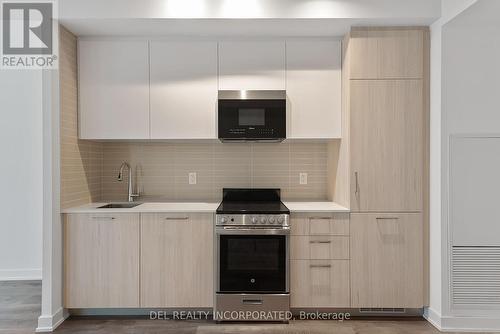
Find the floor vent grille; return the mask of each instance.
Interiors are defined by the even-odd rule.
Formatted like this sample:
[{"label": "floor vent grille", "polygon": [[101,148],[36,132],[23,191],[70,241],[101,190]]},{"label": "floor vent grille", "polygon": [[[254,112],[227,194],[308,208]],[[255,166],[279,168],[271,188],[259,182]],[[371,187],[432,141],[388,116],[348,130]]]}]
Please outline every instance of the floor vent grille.
[{"label": "floor vent grille", "polygon": [[398,314],[405,313],[407,309],[403,308],[360,308],[359,311],[361,313],[375,313],[394,314]]},{"label": "floor vent grille", "polygon": [[458,305],[495,306],[500,306],[500,247],[458,247],[454,246],[452,250],[452,296],[453,304]]}]

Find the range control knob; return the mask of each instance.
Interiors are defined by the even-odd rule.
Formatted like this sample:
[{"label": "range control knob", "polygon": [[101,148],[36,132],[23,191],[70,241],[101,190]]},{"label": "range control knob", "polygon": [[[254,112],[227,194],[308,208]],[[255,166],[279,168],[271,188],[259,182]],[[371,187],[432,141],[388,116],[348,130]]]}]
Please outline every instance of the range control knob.
[{"label": "range control knob", "polygon": [[227,222],[227,218],[225,217],[221,217],[220,220],[220,222],[224,224],[225,223]]},{"label": "range control knob", "polygon": [[273,224],[275,221],[275,217],[274,216],[270,216],[268,220],[270,224]]},{"label": "range control knob", "polygon": [[260,218],[260,222],[263,224],[265,224],[267,222],[267,218],[264,216]]},{"label": "range control knob", "polygon": [[258,218],[256,217],[252,217],[251,220],[251,222],[255,224],[256,223],[258,223]]},{"label": "range control knob", "polygon": [[278,223],[282,224],[284,221],[284,217],[283,216],[279,216],[277,219]]}]

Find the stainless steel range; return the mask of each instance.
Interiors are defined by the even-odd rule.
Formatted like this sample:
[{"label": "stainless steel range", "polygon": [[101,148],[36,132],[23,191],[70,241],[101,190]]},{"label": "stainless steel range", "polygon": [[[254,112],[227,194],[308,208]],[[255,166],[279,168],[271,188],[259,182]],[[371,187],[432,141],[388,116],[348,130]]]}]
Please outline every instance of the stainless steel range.
[{"label": "stainless steel range", "polygon": [[280,201],[280,189],[223,189],[223,200],[216,213],[216,279],[216,295],[214,319],[220,321],[288,321],[290,304],[289,297],[289,209]]}]

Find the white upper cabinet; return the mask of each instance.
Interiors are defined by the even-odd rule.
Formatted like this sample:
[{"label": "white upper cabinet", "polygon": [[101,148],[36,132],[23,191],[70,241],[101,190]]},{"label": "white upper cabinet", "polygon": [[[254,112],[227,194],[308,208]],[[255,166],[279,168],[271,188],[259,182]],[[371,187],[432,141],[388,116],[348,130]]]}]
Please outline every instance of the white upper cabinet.
[{"label": "white upper cabinet", "polygon": [[79,41],[78,53],[79,65],[79,136],[83,139],[149,139],[149,78],[148,41],[98,40],[84,40]]},{"label": "white upper cabinet", "polygon": [[341,42],[329,39],[313,39],[225,41],[196,41],[100,39],[83,38],[79,42],[78,52],[79,70],[79,136],[83,139],[121,139],[125,140],[144,139],[217,139],[217,90],[287,90],[287,132],[289,138],[341,138]]},{"label": "white upper cabinet", "polygon": [[151,84],[151,139],[195,139],[216,138],[216,124],[215,126],[217,99],[217,43],[208,41],[151,41],[150,48]]},{"label": "white upper cabinet", "polygon": [[341,138],[341,42],[334,40],[303,39],[286,41],[286,67],[287,113],[289,120],[289,138]]},{"label": "white upper cabinet", "polygon": [[219,90],[285,90],[285,41],[223,41],[219,43]]}]

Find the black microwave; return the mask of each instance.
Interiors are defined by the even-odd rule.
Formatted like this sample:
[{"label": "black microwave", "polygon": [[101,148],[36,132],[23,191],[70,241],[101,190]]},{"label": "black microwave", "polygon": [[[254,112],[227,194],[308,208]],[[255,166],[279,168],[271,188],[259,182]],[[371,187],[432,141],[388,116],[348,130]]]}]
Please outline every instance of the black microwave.
[{"label": "black microwave", "polygon": [[286,137],[286,92],[273,90],[220,90],[218,96],[218,138],[224,142],[247,141],[278,142],[283,141]]}]

